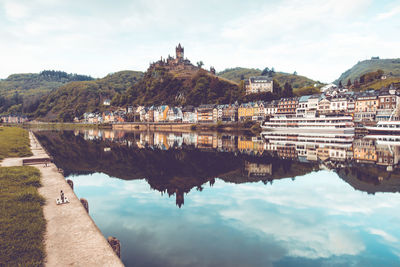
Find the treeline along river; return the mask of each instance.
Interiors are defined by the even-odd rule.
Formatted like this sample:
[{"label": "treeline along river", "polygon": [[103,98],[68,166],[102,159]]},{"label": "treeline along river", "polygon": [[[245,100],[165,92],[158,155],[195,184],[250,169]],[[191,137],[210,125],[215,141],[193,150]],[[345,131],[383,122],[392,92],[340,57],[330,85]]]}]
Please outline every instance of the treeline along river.
[{"label": "treeline along river", "polygon": [[400,172],[398,168],[400,145],[395,139],[385,140],[377,136],[359,137],[350,134],[319,136],[315,134],[305,135],[291,134],[282,136],[266,133],[259,136],[251,136],[222,133],[188,133],[132,132],[87,129],[72,131],[36,131],[37,138],[53,157],[57,166],[63,169],[66,178],[74,180],[76,194],[89,200],[90,214],[105,236],[115,236],[122,241],[121,257],[126,266],[378,266],[395,266],[399,261],[400,216],[397,211],[400,207]]}]

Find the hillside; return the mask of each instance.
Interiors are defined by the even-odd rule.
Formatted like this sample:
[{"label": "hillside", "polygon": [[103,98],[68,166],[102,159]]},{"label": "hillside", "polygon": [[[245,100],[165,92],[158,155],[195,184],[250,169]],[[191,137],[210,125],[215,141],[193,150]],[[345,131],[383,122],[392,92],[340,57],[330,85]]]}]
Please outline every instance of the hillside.
[{"label": "hillside", "polygon": [[33,115],[37,118],[48,121],[72,121],[75,116],[80,116],[86,112],[101,111],[105,109],[102,103],[106,99],[114,97],[118,93],[123,93],[126,89],[131,87],[142,77],[143,73],[135,71],[121,71],[109,75],[101,79],[92,81],[74,82],[69,83],[52,92],[43,98],[37,109]]},{"label": "hillside", "polygon": [[0,80],[0,96],[9,97],[13,95],[17,92],[21,95],[31,96],[32,95],[43,94],[52,90],[56,89],[65,84],[69,82],[76,81],[89,81],[94,79],[90,76],[74,74],[69,74],[65,72],[59,71],[44,71],[37,73],[13,74],[6,78],[7,79]]},{"label": "hillside", "polygon": [[[270,72],[270,75],[282,85],[288,82],[293,87],[295,94],[297,89],[300,89],[306,87],[311,87],[315,84],[320,84],[317,82],[304,76],[291,74],[282,72]],[[262,70],[258,69],[253,69],[237,67],[238,68],[234,68],[228,69],[218,73],[218,76],[231,80],[238,83],[242,80],[247,79],[252,76],[259,76],[262,74]]]},{"label": "hillside", "polygon": [[69,82],[78,81],[89,81],[94,79],[90,76],[75,74],[70,74],[60,71],[46,70],[39,73],[15,74],[11,75],[7,78],[0,81],[0,113],[29,113],[36,109],[41,97]]},{"label": "hillside", "polygon": [[338,79],[333,82],[336,84],[338,84],[340,80],[345,85],[349,78],[353,83],[354,79],[359,79],[360,76],[367,73],[379,70],[379,69],[383,71],[385,75],[392,76],[400,76],[400,58],[396,59],[374,59],[361,61],[343,73],[341,75]]},{"label": "hillside", "polygon": [[169,71],[165,68],[161,67],[149,68],[141,80],[126,91],[126,93],[116,95],[111,104],[120,106],[129,105],[159,105],[163,104],[180,105],[195,105],[217,103],[232,103],[240,97],[239,88],[236,84],[217,77],[202,69],[191,71],[184,71],[184,75],[175,71]]}]

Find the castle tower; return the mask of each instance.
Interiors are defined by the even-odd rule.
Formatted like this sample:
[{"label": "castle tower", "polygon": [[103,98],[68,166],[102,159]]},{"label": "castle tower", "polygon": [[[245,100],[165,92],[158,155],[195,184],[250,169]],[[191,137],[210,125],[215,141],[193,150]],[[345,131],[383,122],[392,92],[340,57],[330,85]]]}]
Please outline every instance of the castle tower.
[{"label": "castle tower", "polygon": [[182,59],[183,61],[184,57],[184,48],[182,47],[181,46],[180,42],[176,48],[176,59]]}]

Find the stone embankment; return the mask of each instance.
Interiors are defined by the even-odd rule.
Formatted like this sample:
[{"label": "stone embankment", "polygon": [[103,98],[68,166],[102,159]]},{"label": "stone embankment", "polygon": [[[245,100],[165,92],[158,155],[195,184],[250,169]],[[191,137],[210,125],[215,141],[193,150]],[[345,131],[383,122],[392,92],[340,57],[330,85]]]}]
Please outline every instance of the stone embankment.
[{"label": "stone embankment", "polygon": [[[39,193],[46,199],[46,203],[43,208],[44,215],[47,222],[45,238],[46,261],[45,266],[124,266],[113,249],[95,224],[69,184],[66,181],[63,175],[53,163],[48,164],[42,163],[33,165],[40,170],[41,174],[42,187],[39,189]],[[1,162],[1,166],[23,166],[23,159],[41,159],[45,162],[50,157],[41,146],[32,133],[30,133],[31,148],[33,156],[26,158],[11,158],[5,159]],[[61,189],[69,200],[69,204],[56,205],[56,199],[60,197]]]}]

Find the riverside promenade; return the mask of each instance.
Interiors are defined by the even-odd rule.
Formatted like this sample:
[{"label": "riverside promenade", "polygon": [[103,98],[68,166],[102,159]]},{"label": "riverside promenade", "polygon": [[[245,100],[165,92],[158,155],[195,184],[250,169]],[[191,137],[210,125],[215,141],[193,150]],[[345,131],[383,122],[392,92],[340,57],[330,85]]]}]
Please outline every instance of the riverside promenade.
[{"label": "riverside promenade", "polygon": [[[51,163],[46,167],[42,164],[33,165],[40,170],[41,174],[42,187],[38,189],[39,193],[45,198],[46,202],[43,208],[44,216],[46,220],[45,247],[46,255],[45,266],[125,266],[114,252],[73,191],[55,165]],[[23,165],[23,159],[47,158],[49,157],[34,136],[30,131],[29,137],[33,156],[24,158],[6,158],[1,162],[1,166],[6,167]],[[56,205],[56,199],[60,197],[60,190],[62,190],[71,203],[59,205]]]}]

